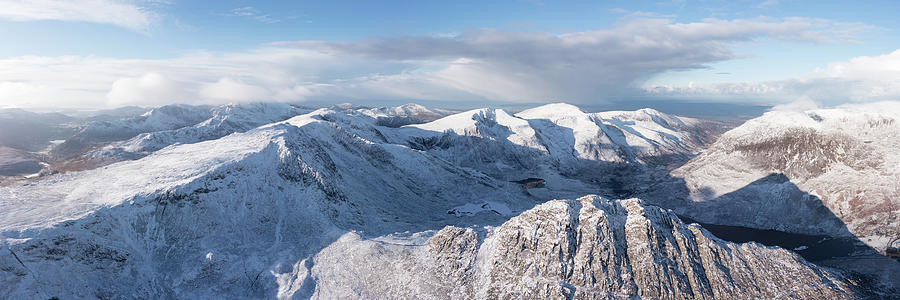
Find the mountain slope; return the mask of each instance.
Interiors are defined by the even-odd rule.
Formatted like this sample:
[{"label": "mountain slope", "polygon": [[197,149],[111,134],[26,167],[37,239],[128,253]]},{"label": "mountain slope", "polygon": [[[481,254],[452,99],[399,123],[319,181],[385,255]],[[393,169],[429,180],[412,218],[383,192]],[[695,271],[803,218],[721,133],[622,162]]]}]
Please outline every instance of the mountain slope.
[{"label": "mountain slope", "polygon": [[38,113],[30,112],[20,109],[0,109],[0,146],[12,148],[24,151],[39,151],[45,148],[49,145],[51,140],[61,139],[71,135],[77,132],[77,128],[69,123],[75,120],[73,118],[57,113]]},{"label": "mountain slope", "polygon": [[97,121],[89,122],[85,125],[75,134],[66,138],[64,142],[53,147],[50,152],[50,156],[57,161],[65,161],[79,158],[86,152],[106,143],[128,139],[142,133],[175,129],[196,124],[211,117],[209,106],[174,105],[167,105],[155,108],[139,116],[130,117],[105,121]]},{"label": "mountain slope", "polygon": [[411,103],[392,107],[360,108],[352,110],[354,113],[370,117],[377,119],[382,118],[406,118],[417,121],[416,123],[426,122],[435,120],[451,114],[451,111],[440,109],[433,109],[418,104]]},{"label": "mountain slope", "polygon": [[[705,142],[701,122],[693,119],[671,116],[647,109],[631,112],[585,113],[575,106],[564,104],[550,104],[520,112],[514,115],[500,109],[476,109],[445,117],[428,123],[405,126],[387,136],[394,142],[431,153],[462,166],[473,168],[503,180],[517,180],[526,177],[554,178],[560,176],[577,179],[584,182],[603,182],[624,176],[623,170],[640,169],[647,165],[664,166],[685,161],[697,153]],[[516,174],[519,178],[512,178],[509,174]]]},{"label": "mountain slope", "polygon": [[103,121],[93,122],[87,125],[76,137],[81,139],[93,141],[111,141],[129,138],[141,133],[173,129],[192,125],[203,121],[211,117],[210,106],[174,105],[166,105],[151,110],[139,116],[111,121]]},{"label": "mountain slope", "polygon": [[[493,178],[440,157],[440,152],[417,150],[394,142],[399,138],[443,134],[413,126],[394,128],[375,125],[374,118],[323,109],[213,140],[167,146],[137,160],[120,162],[92,170],[55,175],[29,184],[0,188],[0,232],[4,249],[0,254],[0,294],[15,298],[300,298],[377,297],[420,298],[558,297],[567,295],[602,298],[621,295],[648,297],[725,298],[732,294],[763,297],[846,298],[855,294],[841,274],[811,265],[788,251],[751,244],[727,244],[694,225],[684,225],[670,213],[635,200],[611,201],[595,197],[539,204],[517,184]],[[483,110],[459,121],[472,122],[480,137],[498,137],[509,131],[522,135],[499,147],[547,147],[530,121],[498,111]]]},{"label": "mountain slope", "polygon": [[1,146],[0,147],[0,181],[1,183],[4,176],[21,176],[39,173],[44,167],[39,158],[27,152],[17,149]]},{"label": "mountain slope", "polygon": [[394,128],[406,125],[423,123],[432,121],[450,115],[455,112],[450,110],[431,108],[414,103],[410,103],[398,106],[393,106],[371,107],[355,105],[350,103],[343,103],[331,107],[333,110],[352,115],[373,118],[376,125]]},{"label": "mountain slope", "polygon": [[[19,298],[50,297],[106,297],[112,295],[142,298],[175,297],[201,298],[216,294],[254,298],[263,297],[277,288],[268,271],[286,262],[294,263],[324,247],[343,232],[351,230],[367,236],[407,230],[421,231],[450,224],[466,224],[474,220],[500,222],[505,215],[529,205],[515,187],[463,169],[418,151],[365,139],[341,128],[337,122],[325,121],[333,112],[322,110],[286,121],[211,141],[167,147],[139,160],[122,162],[90,171],[68,173],[31,184],[0,189],[0,231],[9,250],[0,254],[1,294]],[[489,208],[473,217],[448,214],[453,208],[470,205]]]},{"label": "mountain slope", "polygon": [[[835,235],[854,235],[880,250],[888,237],[900,234],[900,154],[900,124],[897,120],[900,111],[884,110],[877,112],[868,112],[847,108],[794,112],[770,112],[726,133],[705,152],[672,173],[678,178],[683,178],[692,198],[708,209],[690,209],[685,213],[700,221],[764,228],[770,228],[803,233],[825,233]],[[828,216],[840,222],[823,222]],[[723,209],[730,206],[739,209]]]}]

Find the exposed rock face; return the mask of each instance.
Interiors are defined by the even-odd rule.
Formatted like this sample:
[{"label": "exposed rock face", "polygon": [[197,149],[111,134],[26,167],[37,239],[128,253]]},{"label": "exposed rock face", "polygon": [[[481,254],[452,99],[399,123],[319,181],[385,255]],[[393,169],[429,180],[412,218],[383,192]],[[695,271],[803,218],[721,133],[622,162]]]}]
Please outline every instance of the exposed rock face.
[{"label": "exposed rock face", "polygon": [[447,227],[439,231],[420,246],[399,245],[380,241],[362,241],[358,236],[347,236],[323,250],[313,259],[315,266],[301,276],[318,282],[308,296],[322,299],[390,295],[395,298],[466,299],[603,299],[626,298],[665,299],[845,299],[861,297],[841,274],[811,264],[789,251],[753,243],[737,244],[722,241],[698,226],[684,224],[673,214],[653,206],[645,206],[637,199],[612,201],[595,196],[587,196],[577,200],[556,200],[542,204],[511,219],[499,227],[486,229]]},{"label": "exposed rock face", "polygon": [[[478,289],[476,298],[572,298],[579,299],[631,297],[677,299],[713,299],[782,298],[828,299],[851,298],[855,294],[841,276],[808,263],[792,252],[751,243],[735,244],[719,240],[698,226],[684,224],[673,214],[652,206],[643,206],[638,199],[611,201],[594,196],[588,196],[575,201],[553,201],[540,205],[505,223],[487,238],[474,264],[471,252],[477,236],[472,232],[450,227],[441,231],[428,243],[437,263],[444,267],[452,278],[471,278],[462,282]],[[476,264],[484,265],[472,276],[466,276]]]}]

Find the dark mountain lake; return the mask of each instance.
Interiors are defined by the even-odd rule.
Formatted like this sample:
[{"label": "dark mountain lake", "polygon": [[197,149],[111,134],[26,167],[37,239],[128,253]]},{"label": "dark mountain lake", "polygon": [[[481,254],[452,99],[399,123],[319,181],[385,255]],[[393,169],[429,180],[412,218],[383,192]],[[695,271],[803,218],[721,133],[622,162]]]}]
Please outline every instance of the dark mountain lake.
[{"label": "dark mountain lake", "polygon": [[731,242],[742,243],[753,241],[768,246],[778,246],[795,252],[809,261],[813,262],[825,260],[830,258],[851,256],[855,251],[871,251],[871,249],[855,239],[845,238],[835,238],[824,235],[809,235],[790,233],[773,230],[766,230],[743,227],[700,223],[686,217],[678,216],[686,223],[697,223],[719,238]]}]

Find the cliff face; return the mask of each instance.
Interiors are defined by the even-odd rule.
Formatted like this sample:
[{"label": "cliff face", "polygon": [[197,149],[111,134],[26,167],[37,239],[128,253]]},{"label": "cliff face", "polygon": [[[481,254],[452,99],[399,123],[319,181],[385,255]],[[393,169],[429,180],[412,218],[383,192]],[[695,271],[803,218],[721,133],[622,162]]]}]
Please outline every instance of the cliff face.
[{"label": "cliff face", "polygon": [[[812,265],[788,251],[755,244],[737,244],[721,241],[698,226],[684,224],[673,214],[652,206],[643,206],[638,199],[612,201],[588,195],[576,201],[553,201],[538,206],[503,224],[486,241],[475,264],[482,264],[483,275],[476,272],[475,287],[485,287],[478,291],[478,298],[503,298],[523,296],[527,298],[610,298],[636,296],[651,298],[709,299],[754,298],[849,298],[854,294],[840,276]],[[470,257],[474,234],[460,234],[460,229],[448,228],[438,233],[430,242],[438,264],[447,266],[450,274],[461,274],[468,263],[452,264]]]},{"label": "cliff face", "polygon": [[[346,237],[327,248],[314,258],[316,267],[305,276],[318,280],[312,298],[361,297],[376,295],[393,295],[398,298],[477,299],[599,299],[636,297],[654,299],[746,299],[751,298],[842,299],[859,297],[842,275],[813,265],[787,250],[752,243],[736,244],[720,240],[698,226],[684,224],[673,214],[653,206],[645,206],[637,199],[612,201],[595,196],[588,196],[575,200],[555,200],[536,206],[498,227],[483,229],[445,227],[419,246],[402,245]],[[339,262],[353,267],[339,271],[327,265]]]}]

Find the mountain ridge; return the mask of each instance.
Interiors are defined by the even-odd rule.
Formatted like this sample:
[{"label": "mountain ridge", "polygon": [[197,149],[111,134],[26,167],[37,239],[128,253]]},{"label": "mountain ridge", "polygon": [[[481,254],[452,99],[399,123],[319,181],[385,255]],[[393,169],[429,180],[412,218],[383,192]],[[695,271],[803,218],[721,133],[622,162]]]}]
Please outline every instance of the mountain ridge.
[{"label": "mountain ridge", "polygon": [[[0,211],[0,236],[7,251],[0,253],[0,293],[26,298],[61,296],[83,297],[206,298],[221,294],[233,298],[316,298],[432,295],[436,298],[509,297],[596,297],[727,298],[737,294],[757,297],[854,298],[868,295],[843,272],[811,264],[789,251],[753,243],[735,244],[719,240],[697,225],[684,224],[671,212],[636,199],[615,200],[590,194],[607,184],[590,179],[644,180],[610,172],[623,165],[644,172],[664,172],[669,164],[698,153],[703,157],[700,121],[666,115],[650,109],[631,112],[585,113],[573,105],[555,104],[514,114],[495,109],[479,109],[447,116],[429,123],[393,127],[379,125],[377,118],[339,108],[323,108],[228,135],[168,144],[143,156],[90,170],[53,175],[21,185],[0,187],[0,206],[12,208]],[[509,180],[547,174],[548,188],[527,188]],[[650,159],[660,155],[678,155],[670,161]],[[793,275],[780,277],[765,276],[766,272]],[[469,151],[462,161],[452,159]]]}]

